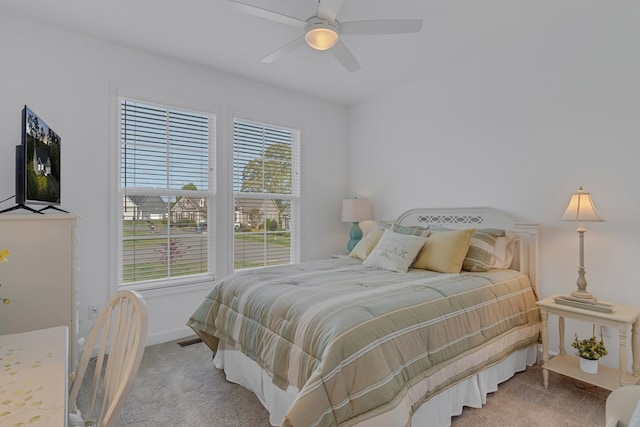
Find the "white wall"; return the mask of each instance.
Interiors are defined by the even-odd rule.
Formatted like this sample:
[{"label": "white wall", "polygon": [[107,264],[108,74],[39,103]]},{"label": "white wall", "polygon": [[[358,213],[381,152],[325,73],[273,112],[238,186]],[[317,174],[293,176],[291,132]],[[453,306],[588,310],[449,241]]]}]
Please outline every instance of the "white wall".
[{"label": "white wall", "polygon": [[[113,176],[117,140],[114,97],[118,94],[143,97],[150,100],[212,112],[218,115],[218,167],[228,174],[219,178],[218,198],[222,210],[232,213],[229,158],[229,119],[235,112],[252,119],[300,128],[302,132],[302,232],[304,236],[301,249],[302,260],[327,256],[342,249],[346,236],[339,221],[341,201],[346,192],[346,109],[342,106],[197,66],[95,40],[43,25],[8,16],[1,16],[0,24],[0,200],[14,194],[14,146],[20,143],[20,115],[23,105],[28,105],[62,137],[62,208],[82,216],[79,225],[79,293],[81,330],[84,334],[91,327],[87,319],[88,305],[103,306],[115,288],[113,251],[109,248],[109,235],[115,231],[110,202],[110,192],[117,177]],[[150,344],[191,334],[185,323],[207,290],[196,286],[190,293],[169,295],[155,291],[145,293],[150,311]],[[229,232],[218,231],[217,240],[221,254],[228,250]],[[228,273],[229,259],[221,255],[216,263],[218,276]],[[14,204],[11,200],[0,205],[0,210]],[[325,174],[327,162],[333,166],[331,174]]]},{"label": "white wall", "polygon": [[[628,2],[589,2],[589,6],[576,9],[574,14],[488,45],[479,41],[451,54],[446,61],[434,63],[433,74],[351,107],[349,125],[350,186],[353,192],[371,197],[378,218],[389,219],[412,207],[489,206],[503,209],[521,221],[541,223],[540,248],[541,297],[573,291],[577,277],[578,253],[577,223],[559,221],[571,196],[581,185],[591,193],[599,212],[608,222],[586,224],[585,261],[589,289],[598,299],[640,305],[640,284],[635,276],[640,255],[640,207],[637,147],[640,142],[640,57],[637,53],[640,33],[637,16],[624,9]],[[612,355],[603,362],[617,364],[616,337],[609,346]],[[573,338],[574,324],[567,323],[567,338]],[[557,328],[551,342],[557,348]]]}]

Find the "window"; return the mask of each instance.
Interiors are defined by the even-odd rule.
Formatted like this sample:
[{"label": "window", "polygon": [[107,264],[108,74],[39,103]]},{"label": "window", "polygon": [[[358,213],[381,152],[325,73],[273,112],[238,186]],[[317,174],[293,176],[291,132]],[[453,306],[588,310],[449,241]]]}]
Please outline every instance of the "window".
[{"label": "window", "polygon": [[300,131],[236,119],[233,124],[234,165],[233,175],[235,220],[234,225],[234,268],[238,269],[299,262],[299,233],[300,173],[299,169]]},{"label": "window", "polygon": [[120,99],[120,189],[122,202],[121,211],[121,267],[120,284],[135,285],[150,281],[164,281],[169,284],[177,284],[179,277],[183,283],[186,276],[209,273],[208,207],[212,204],[212,164],[212,139],[215,134],[215,117],[208,114],[182,110],[125,99]]}]

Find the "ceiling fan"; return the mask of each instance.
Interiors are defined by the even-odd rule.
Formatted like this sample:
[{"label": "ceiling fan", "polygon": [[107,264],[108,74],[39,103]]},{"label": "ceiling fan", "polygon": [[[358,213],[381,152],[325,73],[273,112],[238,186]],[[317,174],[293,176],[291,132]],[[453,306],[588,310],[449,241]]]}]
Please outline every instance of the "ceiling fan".
[{"label": "ceiling fan", "polygon": [[344,34],[363,35],[397,34],[419,32],[422,27],[422,19],[393,19],[339,22],[336,18],[344,0],[318,0],[318,7],[315,15],[305,20],[292,17],[273,11],[248,4],[235,0],[229,0],[237,9],[255,16],[294,26],[304,28],[304,34],[274,51],[262,59],[261,62],[268,63],[274,62],[282,56],[305,44],[317,50],[329,50],[345,69],[351,72],[357,71],[361,66],[355,57],[339,37]]}]

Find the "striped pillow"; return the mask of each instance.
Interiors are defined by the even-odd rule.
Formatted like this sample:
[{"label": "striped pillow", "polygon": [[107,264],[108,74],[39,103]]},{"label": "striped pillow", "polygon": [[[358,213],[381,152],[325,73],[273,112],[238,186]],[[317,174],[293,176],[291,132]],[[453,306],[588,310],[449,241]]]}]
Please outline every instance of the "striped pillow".
[{"label": "striped pillow", "polygon": [[507,232],[501,233],[497,233],[492,230],[477,230],[472,236],[468,251],[463,262],[462,269],[471,272],[483,272],[492,269],[506,269],[510,267],[513,258],[515,247],[515,235]]},{"label": "striped pillow", "polygon": [[431,230],[427,227],[415,226],[403,226],[399,224],[387,221],[378,221],[378,227],[384,229],[388,229],[400,234],[418,236],[423,237],[427,237],[431,234]]},{"label": "striped pillow", "polygon": [[394,224],[392,230],[397,233],[407,235],[412,235],[422,237],[427,237],[431,234],[431,230],[427,228],[422,227],[418,226],[401,226],[397,224]]}]

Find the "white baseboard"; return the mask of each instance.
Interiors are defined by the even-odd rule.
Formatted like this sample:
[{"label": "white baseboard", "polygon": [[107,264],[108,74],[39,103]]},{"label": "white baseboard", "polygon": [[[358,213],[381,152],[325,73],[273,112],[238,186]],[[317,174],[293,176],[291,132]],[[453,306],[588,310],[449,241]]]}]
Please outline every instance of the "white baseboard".
[{"label": "white baseboard", "polygon": [[148,335],[146,344],[147,346],[165,343],[171,341],[177,340],[183,338],[193,336],[195,335],[194,331],[190,328],[185,326],[185,327],[172,330],[164,331]]}]

